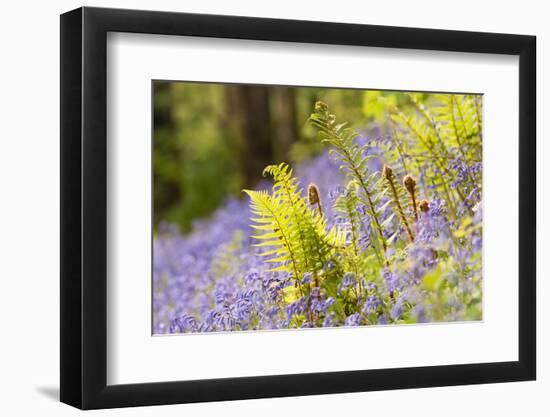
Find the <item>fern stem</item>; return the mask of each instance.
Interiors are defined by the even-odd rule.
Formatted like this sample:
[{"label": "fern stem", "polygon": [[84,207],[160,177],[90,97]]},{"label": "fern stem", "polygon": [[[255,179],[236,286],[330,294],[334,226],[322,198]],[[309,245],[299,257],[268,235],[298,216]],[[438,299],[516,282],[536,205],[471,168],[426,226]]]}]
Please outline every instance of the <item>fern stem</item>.
[{"label": "fern stem", "polygon": [[315,103],[315,113],[310,117],[310,121],[326,135],[331,139],[324,140],[331,144],[340,155],[342,160],[347,166],[349,173],[358,183],[365,194],[371,218],[371,223],[373,223],[382,246],[383,253],[381,257],[378,248],[374,248],[378,258],[384,258],[388,264],[386,256],[387,246],[381,225],[376,212],[375,204],[368,186],[363,177],[361,167],[350,150],[353,149],[353,135],[347,135],[341,131],[343,125],[335,125],[336,119],[334,115],[329,113],[327,104],[322,102]]},{"label": "fern stem", "polygon": [[349,169],[363,191],[367,200],[368,205],[371,218],[374,223],[376,229],[383,248],[382,258],[385,260],[387,265],[389,266],[389,262],[386,257],[387,245],[380,222],[376,213],[376,209],[371,194],[365,181],[348,150],[344,147],[339,147],[338,149]]},{"label": "fern stem", "polygon": [[[385,260],[386,258],[387,244],[385,240],[382,227],[377,215],[376,214],[376,209],[367,185],[363,178],[360,174],[359,170],[350,158],[348,160],[348,164],[357,180],[367,199],[368,204],[371,217],[374,222],[376,228],[379,235],[380,240],[382,244],[384,252],[383,256]],[[349,156],[349,154],[346,149],[342,150]]]},{"label": "fern stem", "polygon": [[411,243],[414,241],[414,237],[410,228],[406,217],[404,211],[402,207],[399,199],[399,195],[395,184],[393,171],[388,165],[384,165],[383,171],[384,175],[387,180],[391,190],[392,191],[393,201],[399,216],[402,224],[405,229],[409,239]]},{"label": "fern stem", "polygon": [[406,175],[403,181],[403,183],[408,192],[411,199],[415,221],[418,221],[418,214],[415,194],[416,188],[416,182],[411,175]]}]

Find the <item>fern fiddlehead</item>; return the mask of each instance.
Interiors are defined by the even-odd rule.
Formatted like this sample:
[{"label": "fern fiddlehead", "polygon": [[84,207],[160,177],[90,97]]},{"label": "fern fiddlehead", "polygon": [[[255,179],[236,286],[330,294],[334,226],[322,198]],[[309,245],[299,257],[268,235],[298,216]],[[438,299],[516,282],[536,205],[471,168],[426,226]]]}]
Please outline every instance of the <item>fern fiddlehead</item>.
[{"label": "fern fiddlehead", "polygon": [[[453,156],[446,146],[442,136],[443,135],[447,136],[447,129],[455,123],[453,113],[451,113],[451,104],[449,95],[442,95],[440,106],[436,108],[432,107],[430,112],[414,94],[408,94],[409,97],[421,116],[420,120],[416,115],[407,115],[394,105],[388,105],[388,110],[391,115],[391,119],[396,123],[405,127],[417,140],[419,155],[424,151],[428,152],[429,156],[434,162],[436,169],[433,173],[438,180],[442,190],[446,195],[452,211],[453,216],[456,216],[456,209],[452,192],[447,185],[445,178],[451,178],[453,175],[448,166],[449,161],[453,159]],[[466,195],[459,185],[454,190],[459,199],[466,204]],[[435,111],[436,115],[432,116],[432,111]]]},{"label": "fern fiddlehead", "polygon": [[323,212],[320,194],[319,190],[316,184],[312,183],[308,185],[308,196],[309,204],[312,206],[316,205],[320,216],[323,217]]},{"label": "fern fiddlehead", "polygon": [[394,173],[392,168],[387,165],[384,165],[383,170],[383,174],[386,179],[389,186],[390,191],[391,195],[391,199],[396,210],[399,218],[402,225],[405,230],[410,242],[414,242],[414,236],[410,227],[401,202],[402,198],[401,194],[396,184],[395,177]]},{"label": "fern fiddlehead", "polygon": [[410,175],[406,175],[403,180],[403,184],[409,194],[411,201],[413,210],[413,214],[416,222],[418,219],[418,214],[416,198],[416,182],[412,176]]}]

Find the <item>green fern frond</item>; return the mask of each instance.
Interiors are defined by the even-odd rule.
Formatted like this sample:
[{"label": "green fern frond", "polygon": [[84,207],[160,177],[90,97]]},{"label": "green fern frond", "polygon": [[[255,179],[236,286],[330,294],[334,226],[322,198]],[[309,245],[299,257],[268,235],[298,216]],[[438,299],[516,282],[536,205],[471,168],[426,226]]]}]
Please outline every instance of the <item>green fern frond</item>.
[{"label": "green fern frond", "polygon": [[299,260],[304,262],[301,266],[304,271],[312,271],[320,269],[323,265],[317,265],[316,257],[311,257],[312,254],[316,253],[323,257],[328,253],[329,249],[328,245],[324,238],[324,222],[322,218],[311,211],[302,195],[302,191],[299,187],[298,181],[292,175],[292,171],[287,164],[283,163],[277,165],[270,165],[264,169],[264,175],[268,174],[272,176],[274,180],[273,189],[273,197],[282,205],[286,207],[286,214],[295,227],[296,237],[299,242],[297,247]]},{"label": "green fern frond", "polygon": [[[345,257],[347,270],[354,273],[356,277],[360,277],[361,249],[359,245],[359,238],[361,225],[361,221],[357,209],[357,207],[360,201],[357,195],[357,184],[352,180],[347,186],[343,194],[338,197],[333,206],[336,218],[340,220],[345,226],[345,233],[344,237],[346,245],[345,250]],[[358,281],[358,291],[357,295],[359,296],[362,290],[359,278]]]},{"label": "green fern frond", "polygon": [[295,246],[292,241],[294,231],[294,227],[285,212],[284,206],[266,191],[243,190],[250,198],[250,209],[254,216],[251,220],[260,225],[252,225],[254,229],[265,231],[265,233],[252,236],[256,239],[262,241],[254,246],[260,247],[268,247],[270,249],[262,253],[261,256],[271,256],[270,260],[279,258],[282,264],[279,270],[284,270],[290,272],[296,277],[300,277]]},{"label": "green fern frond", "polygon": [[327,232],[326,221],[319,212],[309,207],[308,202],[303,196],[298,182],[287,164],[282,164],[266,166],[263,174],[272,176],[274,181],[271,195],[266,191],[255,191],[245,190],[251,200],[250,206],[253,215],[252,219],[253,223],[252,228],[261,232],[252,237],[258,241],[255,246],[269,248],[261,255],[269,258],[265,262],[279,264],[271,271],[287,271],[298,282],[307,271],[313,273],[314,277],[318,278],[318,272],[323,268],[334,252],[345,245],[345,235],[342,231],[335,227]]},{"label": "green fern frond", "polygon": [[436,95],[438,102],[438,106],[433,106],[434,118],[441,127],[446,137],[444,139],[451,143],[455,142],[460,153],[465,160],[473,156],[481,156],[476,154],[480,152],[481,148],[481,106],[480,104],[481,96],[469,95],[445,94]]},{"label": "green fern frond", "polygon": [[358,256],[359,250],[358,238],[360,226],[360,221],[357,209],[359,203],[359,199],[357,196],[357,184],[351,181],[346,188],[343,194],[340,195],[335,202],[333,207],[336,217],[340,219],[347,227],[350,238],[350,246],[353,252],[354,256]]},{"label": "green fern frond", "polygon": [[407,95],[417,110],[417,114],[411,113],[406,114],[393,104],[387,106],[390,118],[396,125],[410,134],[412,140],[407,141],[410,154],[419,161],[428,158],[433,162],[433,170],[428,173],[432,180],[439,184],[436,191],[443,193],[449,203],[451,217],[456,217],[456,203],[461,202],[466,204],[467,197],[475,183],[471,175],[467,184],[460,184],[451,189],[448,182],[455,175],[449,168],[449,163],[456,158],[456,154],[450,151],[450,145],[456,148],[464,161],[481,160],[481,142],[479,116],[477,110],[480,110],[478,97],[450,94],[442,94],[432,95],[430,104],[425,102],[425,95],[410,93]]},{"label": "green fern frond", "polygon": [[329,112],[328,106],[322,102],[316,102],[315,111],[309,118],[310,123],[318,129],[320,141],[332,147],[330,152],[338,157],[343,164],[343,169],[351,181],[355,181],[362,192],[361,199],[367,209],[376,238],[374,243],[379,259],[385,259],[387,244],[380,222],[377,206],[380,201],[377,176],[369,174],[368,161],[373,157],[367,155],[367,145],[359,146],[355,141],[358,132],[346,127],[345,123],[337,124],[335,116]]}]

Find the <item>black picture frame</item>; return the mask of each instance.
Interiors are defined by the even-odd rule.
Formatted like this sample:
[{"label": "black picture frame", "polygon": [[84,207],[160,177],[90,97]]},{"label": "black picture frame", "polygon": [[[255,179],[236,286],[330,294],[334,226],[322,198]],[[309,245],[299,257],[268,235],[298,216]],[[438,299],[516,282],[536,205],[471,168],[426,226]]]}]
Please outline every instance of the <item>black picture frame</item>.
[{"label": "black picture frame", "polygon": [[[61,401],[82,409],[89,409],[289,396],[533,380],[536,376],[536,100],[536,38],[532,36],[287,20],[83,7],[61,15],[61,310],[61,379]],[[500,54],[519,56],[519,294],[519,361],[506,362],[266,376],[108,386],[106,382],[107,368],[107,180],[106,41],[108,32],[120,32],[276,41]]]}]

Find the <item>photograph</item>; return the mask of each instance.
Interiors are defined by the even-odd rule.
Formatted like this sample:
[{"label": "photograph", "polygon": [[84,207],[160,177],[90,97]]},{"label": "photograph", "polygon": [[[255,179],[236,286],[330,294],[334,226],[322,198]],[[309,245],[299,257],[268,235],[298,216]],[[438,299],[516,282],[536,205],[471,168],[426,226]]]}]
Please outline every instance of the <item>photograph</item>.
[{"label": "photograph", "polygon": [[154,335],[215,332],[254,331],[365,326],[483,321],[483,95],[478,93],[402,91],[152,80],[153,237],[152,310]]},{"label": "photograph", "polygon": [[[520,409],[536,416],[542,402],[537,344],[549,337],[540,327],[537,274],[544,247],[545,227],[539,228],[542,179],[537,130],[540,120],[539,91],[540,37],[550,33],[542,15],[525,6],[498,12],[477,3],[440,16],[436,2],[430,7],[380,3],[382,10],[350,2],[349,7],[320,7],[319,1],[293,2],[291,9],[255,10],[216,0],[217,5],[152,10],[152,6],[62,6],[55,30],[26,33],[27,47],[14,44],[17,58],[34,71],[45,54],[56,62],[41,66],[41,82],[7,83],[19,99],[5,99],[20,117],[7,124],[9,144],[22,144],[22,152],[9,152],[8,182],[27,172],[30,184],[39,184],[48,169],[57,168],[53,193],[44,186],[17,187],[29,200],[12,199],[17,209],[8,217],[7,242],[26,254],[5,277],[23,287],[7,291],[10,323],[23,330],[9,359],[26,345],[46,348],[31,367],[8,366],[7,380],[26,381],[38,387],[32,395],[11,395],[13,408],[41,399],[34,408],[43,410],[47,396],[79,410],[133,407],[136,413],[159,414],[149,406],[160,406],[170,415],[200,408],[213,415],[294,415],[304,411],[328,416],[359,408],[386,415],[389,403],[395,415],[438,415],[451,404],[456,415],[469,414],[475,402],[477,415]],[[45,114],[58,137],[58,146],[49,146],[43,134],[22,136],[23,119],[36,120],[33,125],[46,127]],[[34,288],[19,270],[38,255],[40,268]],[[46,261],[58,267],[58,285],[49,284],[42,273]],[[51,195],[55,223],[38,211],[47,199]],[[30,22],[38,28],[52,24],[46,10]],[[50,103],[29,117],[33,97]],[[59,225],[56,235],[33,226],[33,220],[46,226]],[[43,241],[29,258],[29,237]],[[40,311],[40,326],[30,332],[24,324],[31,323]],[[58,52],[47,50],[44,40],[48,32]],[[21,94],[23,84],[41,94]],[[18,73],[6,80],[31,79]],[[59,256],[52,253],[57,235]]]}]

